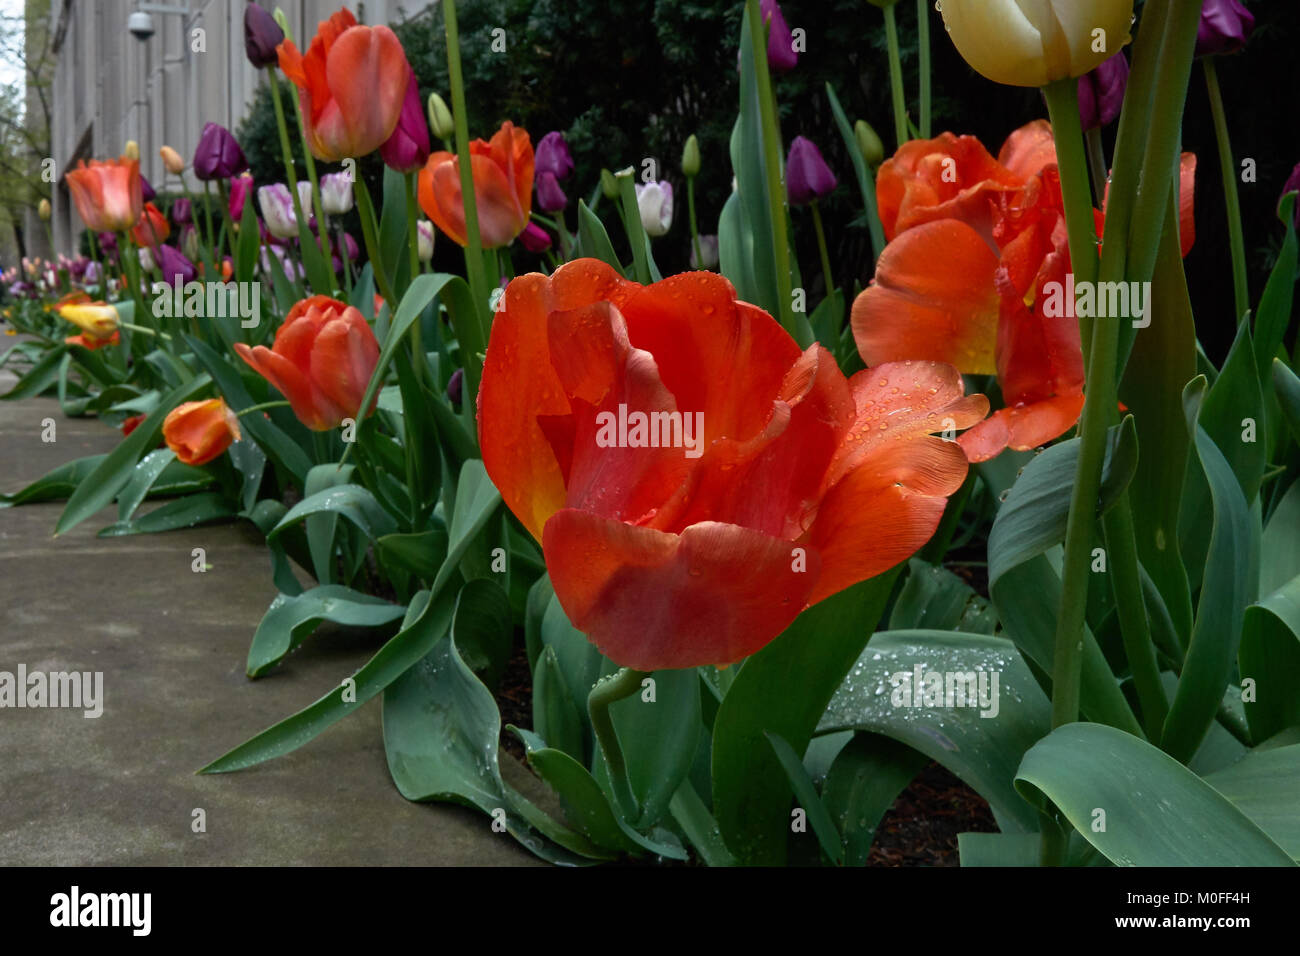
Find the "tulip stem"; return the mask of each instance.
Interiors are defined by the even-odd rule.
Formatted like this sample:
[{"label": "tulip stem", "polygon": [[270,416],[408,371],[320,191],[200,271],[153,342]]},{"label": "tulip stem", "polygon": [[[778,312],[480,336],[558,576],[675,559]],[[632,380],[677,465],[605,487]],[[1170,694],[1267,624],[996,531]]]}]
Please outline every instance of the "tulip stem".
[{"label": "tulip stem", "polygon": [[350,257],[347,246],[346,235],[341,224],[339,227],[340,234],[338,243],[343,266],[344,282],[347,298],[351,301],[353,286]]},{"label": "tulip stem", "polygon": [[[405,185],[406,213],[408,238],[408,260],[410,273],[409,280],[413,282],[420,274],[418,251],[417,203],[416,198],[416,180],[415,173],[408,173],[404,175]],[[419,322],[415,324],[416,337],[414,341],[418,342]]]},{"label": "tulip stem", "polygon": [[356,178],[354,193],[362,228],[363,238],[375,282],[382,296],[389,305],[390,313],[396,315],[397,301],[390,286],[380,253],[376,232],[373,204],[363,177],[359,175]]},{"label": "tulip stem", "polygon": [[[304,159],[311,187],[314,214],[317,221],[317,231],[319,238],[319,244],[326,268],[332,277],[332,252],[328,234],[327,221],[324,214],[318,176],[313,155],[307,141],[299,97],[295,95],[290,98],[304,150]],[[287,184],[296,193],[296,182]],[[325,294],[333,294],[333,289],[324,290]]]},{"label": "tulip stem", "polygon": [[791,273],[779,124],[767,56],[766,33],[758,0],[746,0],[746,6],[757,90],[761,115],[764,158],[776,275],[777,307],[782,326],[803,346],[809,345],[807,334],[799,334],[793,309],[793,286]]},{"label": "tulip stem", "polygon": [[1216,56],[1206,56],[1201,59],[1215,129],[1221,170],[1232,263],[1236,318],[1238,325],[1243,321],[1250,306],[1240,204],[1236,179],[1236,171],[1221,91],[1217,75]]},{"label": "tulip stem", "polygon": [[[468,281],[474,301],[475,311],[485,332],[490,328],[491,316],[476,198],[470,156],[467,111],[460,53],[457,16],[455,0],[442,0],[447,48],[447,59],[458,170],[460,179],[466,230],[465,258]],[[476,396],[468,393],[464,399],[469,407],[473,407]]]},{"label": "tulip stem", "polygon": [[811,204],[811,209],[826,290],[827,299],[833,297],[835,293],[835,287],[832,276],[831,267],[822,219],[819,208],[819,203],[815,198]]},{"label": "tulip stem", "polygon": [[623,208],[625,229],[632,251],[637,282],[647,286],[652,281],[646,249],[648,241],[640,216],[632,175],[629,171],[615,175],[619,182]]},{"label": "tulip stem", "polygon": [[634,820],[639,810],[629,782],[625,760],[610,713],[611,705],[632,695],[640,689],[648,673],[625,667],[616,673],[601,679],[592,689],[588,698],[588,711],[595,736],[607,763],[612,790],[625,819]]},{"label": "tulip stem", "polygon": [[919,131],[922,139],[929,139],[931,135],[931,108],[932,92],[929,7],[930,0],[917,0],[918,26],[918,48],[920,91],[919,96]]},{"label": "tulip stem", "polygon": [[1092,177],[1094,202],[1097,208],[1103,208],[1105,204],[1108,169],[1104,151],[1104,146],[1100,127],[1095,127],[1085,132],[1085,139],[1088,161]]},{"label": "tulip stem", "polygon": [[236,413],[236,417],[242,417],[253,412],[278,407],[286,407],[291,405],[287,400],[272,400],[247,407]]},{"label": "tulip stem", "polygon": [[699,270],[704,268],[699,238],[695,198],[695,176],[687,176],[688,212],[692,243],[695,259],[695,268]]},{"label": "tulip stem", "polygon": [[172,335],[148,327],[126,322],[119,322],[120,326],[133,332],[137,332],[151,336],[170,340]]},{"label": "tulip stem", "polygon": [[907,124],[904,85],[900,54],[899,38],[894,6],[891,4],[883,9],[886,26],[893,110],[897,143],[900,147],[910,138]]},{"label": "tulip stem", "polygon": [[213,265],[217,255],[217,236],[214,231],[210,205],[210,181],[204,181],[204,189],[203,202],[208,241],[205,251],[208,264]]},{"label": "tulip stem", "polygon": [[[297,180],[296,171],[282,102],[277,70],[272,66],[266,72],[269,79],[286,177],[286,187],[289,192],[297,223],[305,227],[302,207],[296,186]],[[293,281],[295,285],[299,285],[299,281],[295,274]],[[379,269],[375,269],[377,280]]]}]

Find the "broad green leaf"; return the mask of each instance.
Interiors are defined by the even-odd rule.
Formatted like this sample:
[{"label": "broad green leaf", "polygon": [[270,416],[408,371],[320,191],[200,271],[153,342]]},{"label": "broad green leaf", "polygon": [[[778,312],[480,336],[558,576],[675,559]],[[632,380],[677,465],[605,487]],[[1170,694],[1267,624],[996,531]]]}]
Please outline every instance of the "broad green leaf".
[{"label": "broad green leaf", "polygon": [[[744,662],[722,701],[713,728],[713,809],[725,842],[742,864],[779,864],[785,859],[792,789],[764,735],[765,730],[780,734],[797,752],[806,748],[829,701],[861,653],[885,607],[898,572],[897,568],[847,589],[805,610],[780,636]],[[791,693],[792,679],[798,680],[799,693]]]},{"label": "broad green leaf", "polygon": [[[1137,737],[1100,724],[1073,723],[1055,729],[1026,753],[1015,778],[1017,789],[1041,808],[1044,798],[1059,808],[1075,829],[1113,863],[1120,866],[1292,866],[1287,853],[1224,796],[1169,755]],[[1097,810],[1105,813],[1103,829]]]},{"label": "broad green leaf", "polygon": [[60,375],[60,368],[66,357],[69,346],[59,343],[52,348],[29,370],[25,373],[10,391],[0,396],[0,400],[17,400],[40,395],[56,384]]},{"label": "broad green leaf", "polygon": [[1254,349],[1248,323],[1243,322],[1218,378],[1206,394],[1199,416],[1199,423],[1218,447],[1236,475],[1250,504],[1257,496],[1267,461],[1267,443],[1265,431],[1265,409]]},{"label": "broad green leaf", "polygon": [[691,669],[652,672],[654,699],[647,701],[648,688],[612,705],[609,711],[626,758],[630,786],[641,815],[634,823],[637,829],[645,830],[658,822],[666,812],[670,801],[691,769],[701,732],[700,698],[697,673]]},{"label": "broad green leaf", "polygon": [[1258,381],[1266,384],[1272,363],[1276,359],[1291,320],[1297,274],[1297,258],[1300,250],[1295,227],[1294,208],[1298,197],[1288,195],[1278,205],[1278,215],[1286,230],[1285,237],[1274,267],[1263,292],[1255,316],[1255,334]]},{"label": "broad green leaf", "polygon": [[289,510],[268,536],[268,540],[274,540],[287,529],[315,515],[334,514],[345,518],[359,529],[371,541],[396,530],[395,523],[367,489],[359,485],[347,484],[327,488],[305,498]]},{"label": "broad green leaf", "polygon": [[980,597],[966,581],[944,568],[936,567],[920,559],[909,559],[907,579],[891,613],[888,630],[920,629],[927,630],[949,630],[993,634],[997,623],[996,614],[987,601]]},{"label": "broad green leaf", "polygon": [[1210,537],[1199,604],[1178,687],[1163,729],[1161,747],[1177,759],[1187,760],[1194,754],[1214,718],[1236,661],[1246,606],[1254,600],[1258,589],[1259,533],[1239,483],[1223,454],[1198,422],[1206,389],[1206,381],[1198,376],[1184,391],[1187,425],[1192,438],[1193,459],[1205,476],[1211,491]]},{"label": "broad green leaf", "polygon": [[734,866],[735,860],[720,837],[716,823],[691,783],[688,779],[681,786],[670,802],[669,811],[685,836],[704,862],[710,866]]},{"label": "broad green leaf", "polygon": [[237,515],[237,507],[225,494],[214,492],[206,492],[171,500],[145,514],[128,521],[118,521],[98,532],[98,537],[111,537],[142,533],[155,533],[191,527],[232,518]]},{"label": "broad green leaf", "polygon": [[513,624],[508,596],[499,583],[489,579],[479,578],[467,582],[461,590],[452,626],[452,633],[458,652],[467,666],[490,690],[496,688],[508,662],[513,646]]},{"label": "broad green leaf", "polygon": [[[1050,704],[1011,641],[991,636],[935,631],[891,631],[876,634],[836,692],[818,726],[819,734],[851,728],[886,735],[944,765],[986,799],[1003,831],[1036,831],[1039,815],[1016,794],[1011,783],[1023,754],[1050,729]],[[969,685],[952,676],[953,706],[947,706],[948,675],[975,675],[977,695],[981,671],[985,674],[982,699],[969,697]],[[915,675],[919,667],[924,693],[918,699]]]},{"label": "broad green leaf", "polygon": [[393,682],[427,654],[449,631],[455,604],[452,592],[444,592],[432,598],[422,591],[412,603],[402,630],[387,642],[361,669],[306,708],[278,723],[228,752],[201,770],[202,774],[240,770],[293,751],[313,738],[326,728],[354,711]]},{"label": "broad green leaf", "polygon": [[927,756],[886,736],[859,731],[835,758],[822,789],[822,799],[843,839],[846,865],[865,867],[878,825],[897,797],[908,784],[930,761]]},{"label": "broad green leaf", "polygon": [[448,535],[446,531],[436,529],[418,533],[397,533],[381,536],[375,541],[378,558],[386,565],[397,565],[427,581],[432,581],[447,554]]},{"label": "broad green leaf", "polygon": [[554,647],[545,646],[538,658],[533,672],[532,699],[533,724],[537,733],[547,746],[563,751],[581,762],[585,761],[584,730],[583,718],[560,669]]},{"label": "broad green leaf", "polygon": [[430,589],[436,594],[455,572],[466,552],[496,511],[501,502],[501,496],[489,478],[481,460],[472,458],[463,465],[459,477],[451,520],[449,524],[447,555]]},{"label": "broad green leaf", "polygon": [[164,417],[176,406],[197,396],[213,383],[205,373],[172,390],[161,400],[157,409],[148,415],[142,423],[100,462],[98,466],[74,491],[57,523],[55,531],[56,536],[67,532],[108,504],[129,481],[136,465],[147,449],[151,449],[158,443]]},{"label": "broad green leaf", "polygon": [[1294,438],[1300,443],[1300,379],[1282,360],[1274,359],[1272,367],[1272,382],[1282,414]]},{"label": "broad green leaf", "polygon": [[1260,594],[1269,594],[1281,587],[1300,573],[1300,481],[1295,481],[1287,490],[1270,517],[1262,536],[1260,579]]},{"label": "broad green leaf", "polygon": [[[1300,725],[1300,579],[1299,575],[1245,610],[1241,642],[1238,654],[1238,669],[1243,680],[1248,678],[1254,681],[1253,700],[1245,700],[1244,707],[1252,739],[1260,742],[1290,727]],[[1300,791],[1297,791],[1297,812],[1300,812]],[[1293,526],[1291,535],[1298,534]]]},{"label": "broad green leaf", "polygon": [[251,679],[262,676],[291,650],[311,635],[322,622],[327,621],[350,627],[379,627],[403,618],[406,608],[340,585],[323,585],[294,596],[280,594],[274,599],[258,626],[248,652],[246,672]]},{"label": "broad green leaf", "polygon": [[578,228],[576,256],[599,259],[622,274],[624,270],[618,259],[604,226],[600,219],[589,209],[583,199],[578,200]]},{"label": "broad green leaf", "polygon": [[1292,745],[1252,751],[1231,766],[1206,776],[1205,781],[1231,802],[1274,840],[1295,860],[1300,860],[1300,813],[1296,810],[1300,799],[1300,745]]},{"label": "broad green leaf", "polygon": [[0,508],[26,504],[65,499],[91,474],[101,465],[107,455],[103,454],[80,458],[57,467],[13,494],[0,495]]},{"label": "broad green leaf", "polygon": [[768,732],[766,736],[792,787],[799,809],[803,809],[825,855],[836,865],[842,865],[844,854],[842,840],[812,781],[796,753],[780,735]]},{"label": "broad green leaf", "polygon": [[[335,571],[335,545],[339,514],[332,506],[310,508],[310,513],[302,520],[316,579],[323,585],[333,584]],[[307,474],[303,489],[304,499],[300,504],[308,504],[317,496],[331,489],[348,485],[354,470],[352,465],[344,466],[332,463],[314,465]],[[373,541],[376,535],[369,532],[365,522],[359,525]]]}]

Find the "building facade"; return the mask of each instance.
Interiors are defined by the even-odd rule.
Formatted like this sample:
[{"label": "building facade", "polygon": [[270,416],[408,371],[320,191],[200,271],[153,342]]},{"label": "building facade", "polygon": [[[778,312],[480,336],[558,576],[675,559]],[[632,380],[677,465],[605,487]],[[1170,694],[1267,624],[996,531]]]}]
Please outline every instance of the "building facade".
[{"label": "building facade", "polygon": [[[134,0],[76,0],[51,4],[57,47],[53,92],[54,112],[50,142],[57,178],[53,204],[53,234],[57,251],[72,254],[82,226],[62,175],[83,159],[117,157],[130,139],[139,143],[142,173],[158,191],[181,191],[182,181],[165,171],[157,150],[169,144],[189,162],[205,122],[215,122],[233,130],[241,121],[263,76],[245,58],[243,35],[244,0],[168,0],[159,4]],[[304,48],[320,22],[342,6],[340,0],[263,0],[262,7],[284,9],[293,38]],[[403,19],[430,5],[419,0],[369,0],[349,5],[360,21],[373,24]],[[153,34],[145,38],[128,31],[128,17],[135,12],[150,14]],[[201,185],[190,179],[191,189]]]}]

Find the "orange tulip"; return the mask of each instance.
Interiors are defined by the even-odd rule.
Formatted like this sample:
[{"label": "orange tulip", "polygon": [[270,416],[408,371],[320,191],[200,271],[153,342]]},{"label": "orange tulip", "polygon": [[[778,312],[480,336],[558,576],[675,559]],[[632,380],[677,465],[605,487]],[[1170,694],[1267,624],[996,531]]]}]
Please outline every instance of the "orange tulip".
[{"label": "orange tulip", "polygon": [[51,307],[55,311],[63,318],[80,328],[86,337],[101,340],[102,344],[118,335],[119,321],[118,312],[113,306],[103,302],[95,301],[84,291],[76,291],[65,296]]},{"label": "orange tulip", "polygon": [[[534,174],[534,152],[528,133],[506,121],[488,143],[480,139],[471,142],[469,149],[481,241],[485,249],[505,246],[522,232],[529,222]],[[418,178],[418,196],[421,207],[439,228],[461,246],[468,245],[458,160],[454,153],[439,151],[430,156]]]},{"label": "orange tulip", "polygon": [[180,461],[189,465],[202,465],[216,458],[241,437],[238,419],[221,397],[202,401],[186,402],[173,409],[165,418],[162,429],[164,440]]},{"label": "orange tulip", "polygon": [[479,393],[478,421],[484,464],[508,507],[541,543],[555,593],[572,623],[616,663],[644,670],[730,664],[762,648],[805,608],[899,563],[932,536],[950,495],[965,479],[968,463],[959,446],[930,433],[972,426],[988,412],[984,396],[965,396],[956,369],[928,361],[887,364],[846,379],[827,350],[816,344],[804,352],[769,314],[737,299],[732,285],[714,272],[690,272],[642,287],[597,260],[582,259],[563,266],[550,277],[528,274],[508,285],[494,321]]},{"label": "orange tulip", "polygon": [[311,430],[324,431],[337,427],[346,418],[358,419],[363,396],[378,361],[379,347],[372,330],[356,308],[324,295],[315,295],[294,305],[276,335],[272,348],[235,343],[235,347],[241,357],[289,399],[296,416]]},{"label": "orange tulip", "polygon": [[320,23],[306,54],[301,54],[291,40],[286,39],[277,47],[281,69],[299,90],[306,140],[315,157],[331,162],[364,156],[379,148],[391,135],[399,119],[407,90],[410,68],[399,40],[388,26],[360,26],[346,7]]},{"label": "orange tulip", "polygon": [[145,203],[140,219],[131,230],[132,239],[141,247],[153,247],[165,241],[170,235],[170,228],[167,219],[153,203]]},{"label": "orange tulip", "polygon": [[116,160],[80,162],[77,169],[68,171],[65,177],[79,214],[88,229],[95,232],[115,232],[130,229],[140,217],[143,203],[138,159],[128,159],[124,156]]},{"label": "orange tulip", "polygon": [[96,336],[84,333],[78,335],[65,337],[64,342],[70,345],[77,345],[92,351],[108,345],[116,345],[120,343],[120,333],[115,330],[109,338],[100,338]]}]

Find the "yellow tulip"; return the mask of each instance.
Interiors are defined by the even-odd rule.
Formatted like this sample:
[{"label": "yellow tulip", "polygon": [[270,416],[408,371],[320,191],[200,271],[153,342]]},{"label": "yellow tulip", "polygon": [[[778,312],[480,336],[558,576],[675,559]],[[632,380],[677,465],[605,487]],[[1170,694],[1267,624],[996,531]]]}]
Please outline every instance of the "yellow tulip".
[{"label": "yellow tulip", "polygon": [[100,302],[79,302],[58,307],[59,315],[80,328],[87,335],[100,339],[110,339],[119,326],[118,313],[113,306]]},{"label": "yellow tulip", "polygon": [[50,221],[52,214],[52,210],[51,205],[48,199],[41,199],[38,205],[38,215],[41,220],[46,221]]},{"label": "yellow tulip", "polygon": [[991,80],[1008,85],[1032,87],[1087,74],[1129,42],[1134,0],[942,0],[941,11],[950,36],[961,55],[975,70]]},{"label": "yellow tulip", "polygon": [[164,145],[159,150],[164,166],[169,173],[175,175],[179,175],[184,171],[185,165],[183,158],[172,147]]},{"label": "yellow tulip", "polygon": [[123,152],[127,159],[132,160],[139,160],[139,150],[138,143],[133,140],[128,140],[124,148]]}]

